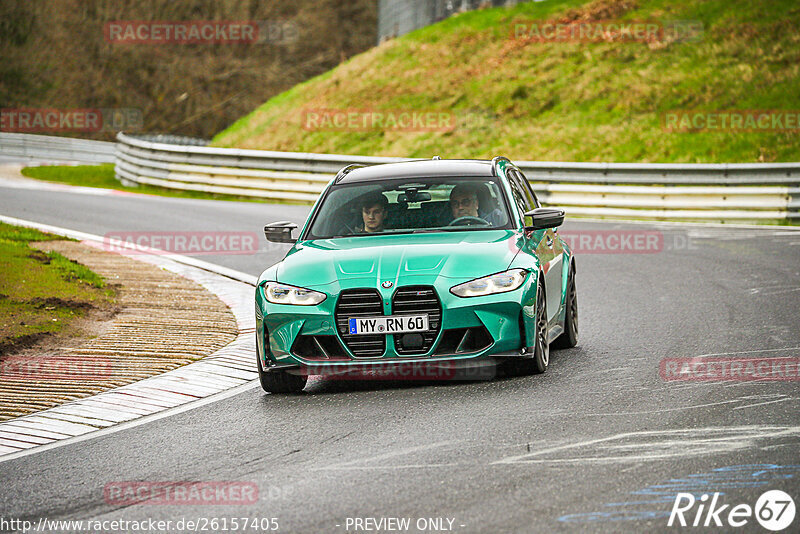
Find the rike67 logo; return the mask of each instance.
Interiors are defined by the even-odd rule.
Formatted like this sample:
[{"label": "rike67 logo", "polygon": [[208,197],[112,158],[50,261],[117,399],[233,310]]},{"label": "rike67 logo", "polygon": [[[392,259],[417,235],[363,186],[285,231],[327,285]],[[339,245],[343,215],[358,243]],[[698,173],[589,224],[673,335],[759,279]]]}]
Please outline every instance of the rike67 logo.
[{"label": "rike67 logo", "polygon": [[715,527],[741,527],[748,524],[754,516],[756,520],[764,529],[776,532],[784,530],[792,524],[795,517],[795,504],[792,498],[786,493],[780,490],[769,490],[760,496],[753,507],[745,503],[733,505],[720,503],[720,493],[716,492],[711,497],[707,494],[702,494],[699,499],[690,493],[678,493],[668,520],[668,526]]}]

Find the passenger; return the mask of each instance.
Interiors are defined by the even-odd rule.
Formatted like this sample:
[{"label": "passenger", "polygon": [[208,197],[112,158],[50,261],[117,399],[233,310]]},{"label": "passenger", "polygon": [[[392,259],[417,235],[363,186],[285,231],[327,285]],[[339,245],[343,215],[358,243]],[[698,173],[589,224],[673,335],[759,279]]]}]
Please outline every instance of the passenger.
[{"label": "passenger", "polygon": [[480,213],[479,196],[480,186],[476,184],[466,183],[456,185],[452,190],[450,194],[450,204],[453,220],[463,217],[476,217],[484,220],[493,226],[500,226],[505,223],[503,214],[501,210],[497,208],[487,213]]},{"label": "passenger", "polygon": [[386,220],[388,209],[388,199],[382,194],[377,192],[367,196],[361,203],[362,224],[356,227],[356,233],[378,233],[383,231]]}]

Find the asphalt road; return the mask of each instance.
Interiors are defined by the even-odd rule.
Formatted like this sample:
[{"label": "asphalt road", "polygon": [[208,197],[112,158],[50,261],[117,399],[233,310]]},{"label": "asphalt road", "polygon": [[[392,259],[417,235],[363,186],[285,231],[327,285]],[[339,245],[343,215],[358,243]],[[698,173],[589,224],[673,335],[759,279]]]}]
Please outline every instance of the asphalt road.
[{"label": "asphalt road", "polygon": [[[299,396],[266,395],[257,387],[215,403],[126,430],[0,464],[0,516],[5,519],[172,520],[206,518],[277,518],[280,532],[434,532],[669,531],[667,520],[677,493],[721,494],[718,503],[730,505],[720,518],[724,523],[733,504],[754,505],[763,492],[780,488],[800,504],[800,393],[797,381],[668,382],[659,375],[661,360],[713,354],[751,358],[800,357],[800,231],[580,222],[567,221],[561,232],[594,236],[646,231],[661,234],[659,249],[613,254],[586,249],[577,256],[581,340],[577,348],[553,353],[548,373],[539,376],[498,378],[488,382],[437,383],[312,380]],[[98,234],[120,231],[259,231],[266,221],[285,219],[301,222],[308,208],[278,205],[78,194],[0,187],[0,213]],[[236,481],[258,485],[260,499],[250,505],[119,505],[104,499],[104,487],[119,481]],[[206,260],[255,275],[280,258],[285,247],[265,246],[258,254],[202,256]],[[409,529],[376,529],[366,518],[409,518]],[[740,532],[765,532],[752,516]],[[693,522],[699,502],[684,517]]]}]

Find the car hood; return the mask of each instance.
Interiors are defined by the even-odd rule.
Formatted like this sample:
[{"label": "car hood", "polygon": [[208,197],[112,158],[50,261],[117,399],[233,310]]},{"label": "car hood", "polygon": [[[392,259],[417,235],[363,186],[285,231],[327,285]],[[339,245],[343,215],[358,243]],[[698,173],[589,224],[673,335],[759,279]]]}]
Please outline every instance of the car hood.
[{"label": "car hood", "polygon": [[469,279],[507,270],[518,250],[515,245],[519,234],[510,230],[488,230],[482,231],[447,232],[424,234],[414,234],[367,236],[298,242],[278,266],[277,280],[284,283],[307,287],[321,286],[337,281],[360,279],[374,280],[375,285],[389,280],[396,285],[422,277],[430,280],[439,277]]}]

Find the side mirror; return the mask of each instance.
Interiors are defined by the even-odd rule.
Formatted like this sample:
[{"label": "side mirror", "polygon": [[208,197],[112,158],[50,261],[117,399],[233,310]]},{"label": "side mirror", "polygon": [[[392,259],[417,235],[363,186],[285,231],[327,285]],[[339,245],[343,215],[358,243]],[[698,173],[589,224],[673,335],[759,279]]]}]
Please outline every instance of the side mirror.
[{"label": "side mirror", "polygon": [[563,222],[565,214],[564,210],[557,208],[537,208],[525,213],[525,230],[535,230],[559,227]]},{"label": "side mirror", "polygon": [[295,243],[296,239],[292,238],[292,234],[293,230],[297,229],[297,224],[287,221],[281,221],[268,224],[264,228],[265,236],[268,241],[278,243]]}]

